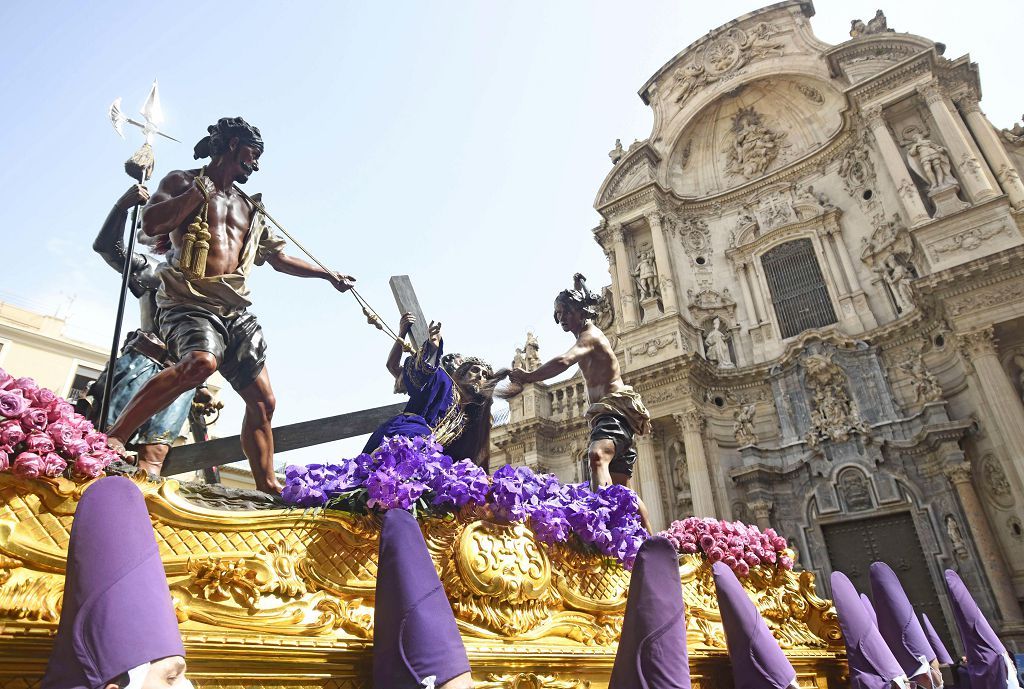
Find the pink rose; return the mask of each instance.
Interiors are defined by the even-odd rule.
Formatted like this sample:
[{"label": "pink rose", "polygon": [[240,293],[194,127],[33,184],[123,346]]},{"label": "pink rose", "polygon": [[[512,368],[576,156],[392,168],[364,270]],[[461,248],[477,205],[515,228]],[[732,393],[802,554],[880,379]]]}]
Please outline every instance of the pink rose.
[{"label": "pink rose", "polygon": [[743,560],[747,564],[752,567],[757,566],[761,564],[760,558],[752,553],[748,553],[743,556]]},{"label": "pink rose", "polygon": [[715,541],[714,537],[708,534],[705,534],[700,537],[700,544],[703,550],[707,551],[715,546]]},{"label": "pink rose", "polygon": [[19,417],[23,428],[26,432],[30,432],[34,430],[44,431],[48,421],[46,411],[42,409],[34,408],[29,408]]},{"label": "pink rose", "polygon": [[778,536],[777,532],[773,529],[774,528],[769,527],[762,533],[770,539]]},{"label": "pink rose", "polygon": [[34,431],[29,433],[24,442],[26,451],[42,455],[54,452],[55,446],[53,439],[48,434],[38,431]]},{"label": "pink rose", "polygon": [[104,450],[108,449],[107,438],[107,434],[94,431],[87,433],[84,437],[84,439],[89,445],[92,450]]},{"label": "pink rose", "polygon": [[777,551],[784,550],[787,546],[787,542],[784,538],[776,536],[777,537],[772,538],[771,544],[773,549]]},{"label": "pink rose", "polygon": [[9,419],[18,418],[30,407],[30,401],[26,399],[20,390],[13,390],[5,389],[0,391],[0,415]]},{"label": "pink rose", "polygon": [[78,459],[81,455],[89,453],[91,449],[88,443],[83,439],[75,439],[68,443],[64,447],[64,453],[72,459]]},{"label": "pink rose", "polygon": [[64,420],[51,421],[45,432],[51,437],[58,448],[64,448],[71,442],[80,438],[80,434],[72,427],[70,423]]},{"label": "pink rose", "polygon": [[74,474],[79,477],[86,478],[94,478],[102,474],[108,463],[104,457],[91,454],[82,454],[75,462],[73,469]]},{"label": "pink rose", "polygon": [[741,577],[749,575],[750,568],[747,563],[741,560],[736,563],[734,569],[736,575]]},{"label": "pink rose", "polygon": [[683,553],[692,554],[698,552],[697,544],[687,542],[683,542],[678,549]]},{"label": "pink rose", "polygon": [[12,382],[11,387],[19,389],[29,398],[33,398],[35,393],[39,389],[37,383],[31,377],[21,377]]},{"label": "pink rose", "polygon": [[69,421],[75,417],[74,407],[62,399],[58,398],[47,406],[47,412],[48,420],[52,422],[62,419]]},{"label": "pink rose", "polygon": [[26,435],[19,420],[14,419],[10,419],[0,423],[0,444],[12,447],[17,445],[25,439]]},{"label": "pink rose", "polygon": [[57,395],[49,389],[43,388],[39,388],[34,391],[32,396],[36,406],[46,408],[59,399]]},{"label": "pink rose", "polygon": [[719,561],[724,559],[725,555],[723,550],[716,547],[714,547],[706,551],[709,559],[713,562]]},{"label": "pink rose", "polygon": [[788,570],[792,570],[794,565],[793,560],[786,556],[780,556],[778,559],[778,563],[781,568]]},{"label": "pink rose", "polygon": [[722,562],[727,565],[731,568],[735,567],[737,563],[737,558],[730,554],[726,555],[722,558]]},{"label": "pink rose", "polygon": [[52,478],[58,477],[63,473],[67,466],[67,462],[57,453],[51,452],[43,456],[43,461],[44,465],[43,472],[45,476]]},{"label": "pink rose", "polygon": [[94,432],[95,428],[92,422],[83,416],[75,414],[68,420],[78,432],[84,436]]},{"label": "pink rose", "polygon": [[728,553],[734,557],[738,560],[744,557],[744,549],[740,546],[729,547]]},{"label": "pink rose", "polygon": [[13,377],[4,369],[0,368],[0,390],[8,388],[13,381]]},{"label": "pink rose", "polygon": [[24,478],[37,478],[42,474],[45,466],[44,461],[38,454],[27,452],[21,452],[15,459],[13,466],[13,473],[18,476]]},{"label": "pink rose", "polygon": [[767,561],[767,562],[771,564],[775,564],[777,560],[777,555],[774,551],[770,550],[764,553],[763,559]]},{"label": "pink rose", "polygon": [[4,446],[0,448],[0,472],[8,470],[10,467],[10,461],[11,449],[8,447]]}]

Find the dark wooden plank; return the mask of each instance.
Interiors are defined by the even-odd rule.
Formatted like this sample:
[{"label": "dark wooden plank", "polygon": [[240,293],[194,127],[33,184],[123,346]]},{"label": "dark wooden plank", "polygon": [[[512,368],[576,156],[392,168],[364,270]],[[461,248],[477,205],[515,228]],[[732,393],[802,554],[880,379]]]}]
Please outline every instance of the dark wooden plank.
[{"label": "dark wooden plank", "polygon": [[[412,328],[411,335],[413,345],[418,348],[428,337],[428,322],[425,318],[408,275],[398,275],[391,277],[389,282],[400,314],[410,311],[416,318],[416,322]],[[398,328],[395,323],[392,328]]]},{"label": "dark wooden plank", "polygon": [[[302,448],[371,433],[383,422],[403,411],[405,402],[282,426],[274,429],[275,451],[280,452]],[[238,435],[172,448],[162,468],[162,475],[179,474],[244,460]]]}]

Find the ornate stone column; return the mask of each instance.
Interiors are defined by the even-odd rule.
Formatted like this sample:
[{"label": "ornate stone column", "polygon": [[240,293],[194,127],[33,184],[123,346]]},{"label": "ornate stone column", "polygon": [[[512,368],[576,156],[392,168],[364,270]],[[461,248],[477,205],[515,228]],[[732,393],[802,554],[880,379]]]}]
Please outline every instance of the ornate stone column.
[{"label": "ornate stone column", "polygon": [[962,462],[947,469],[946,473],[958,496],[971,533],[972,540],[991,588],[1000,616],[1005,623],[1020,625],[1024,620],[1020,605],[1016,597],[1009,571],[993,536],[989,523],[970,476],[971,467],[968,462]]},{"label": "ornate stone column", "polygon": [[611,286],[614,312],[616,317],[615,326],[617,330],[621,324],[621,314],[623,313],[620,288],[617,269],[617,263],[614,248],[609,240],[602,241],[598,240],[599,245],[600,245],[608,263],[608,269],[611,281]]},{"label": "ornate stone column", "polygon": [[662,223],[662,215],[656,212],[646,216],[650,228],[657,267],[662,303],[665,315],[679,314],[679,309],[671,261]]},{"label": "ornate stone column", "polygon": [[997,437],[1001,438],[1007,461],[1017,476],[1019,486],[1024,486],[1024,407],[999,362],[993,330],[989,327],[959,335],[961,351],[973,368],[978,393],[990,411],[986,420],[995,429]]},{"label": "ornate stone column", "polygon": [[755,519],[757,525],[762,531],[771,527],[770,516],[773,505],[773,501],[766,499],[754,499],[748,502],[748,506]]},{"label": "ornate stone column", "polygon": [[849,250],[842,237],[840,229],[837,224],[830,222],[826,226],[826,230],[834,243],[845,275],[851,292],[859,292],[863,290],[850,255]]},{"label": "ornate stone column", "polygon": [[752,263],[748,263],[747,268],[754,296],[759,311],[760,323],[767,323],[770,319],[766,301],[761,288],[760,281]]},{"label": "ornate stone column", "polygon": [[818,233],[824,255],[827,270],[836,288],[836,298],[842,297],[850,293],[850,289],[844,275],[839,266],[834,247],[827,229],[821,229]]},{"label": "ornate stone column", "polygon": [[716,512],[703,439],[703,429],[706,422],[703,415],[697,408],[673,415],[682,432],[691,492],[691,498],[694,516],[701,517],[714,517]]},{"label": "ornate stone column", "polygon": [[666,527],[658,468],[656,464],[654,448],[654,432],[636,438],[638,456],[637,461],[637,484],[638,492],[646,506],[651,523],[656,532]]},{"label": "ornate stone column", "polygon": [[959,178],[972,201],[983,201],[998,195],[981,172],[980,162],[976,159],[963,132],[947,105],[948,99],[936,81],[917,87],[918,92],[925,101],[950,155],[950,162],[959,172]]},{"label": "ornate stone column", "polygon": [[638,307],[626,249],[624,231],[621,225],[617,225],[611,231],[619,289],[623,326],[622,330],[630,330],[636,327],[638,323]]},{"label": "ornate stone column", "polygon": [[751,292],[746,266],[746,263],[736,263],[735,268],[740,284],[742,293],[747,310],[748,320],[748,329],[756,327],[761,321],[760,315],[758,311]]},{"label": "ornate stone column", "polygon": [[1012,206],[1017,209],[1024,208],[1024,183],[1021,179],[992,126],[980,109],[976,93],[969,92],[959,102],[967,124],[1002,189],[1007,195]]},{"label": "ornate stone column", "polygon": [[912,226],[930,219],[914,183],[911,178],[898,147],[885,121],[880,107],[873,107],[865,113],[870,128],[874,136],[877,148],[896,187],[902,206]]}]

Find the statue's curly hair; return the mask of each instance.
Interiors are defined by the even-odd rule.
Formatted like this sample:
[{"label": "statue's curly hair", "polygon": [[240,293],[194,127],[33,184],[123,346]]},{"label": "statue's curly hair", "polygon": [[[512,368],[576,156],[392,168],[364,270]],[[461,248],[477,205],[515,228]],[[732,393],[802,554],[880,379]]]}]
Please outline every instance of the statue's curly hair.
[{"label": "statue's curly hair", "polygon": [[[555,305],[560,304],[580,310],[586,318],[591,319],[596,318],[597,312],[596,308],[601,298],[593,293],[586,287],[586,278],[577,272],[574,276],[574,288],[561,291],[555,299]],[[554,322],[558,322],[557,315]]]},{"label": "statue's curly hair", "polygon": [[194,147],[194,159],[202,159],[215,157],[227,151],[231,140],[236,137],[243,143],[263,151],[264,143],[258,128],[246,122],[241,116],[232,118],[228,117],[220,118],[217,123],[208,127],[208,135],[201,139]]}]

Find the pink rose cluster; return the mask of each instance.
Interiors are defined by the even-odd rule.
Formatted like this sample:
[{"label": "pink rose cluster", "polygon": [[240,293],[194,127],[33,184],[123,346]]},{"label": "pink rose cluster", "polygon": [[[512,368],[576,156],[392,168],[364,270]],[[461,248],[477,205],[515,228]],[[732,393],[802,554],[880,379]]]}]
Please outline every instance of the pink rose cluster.
[{"label": "pink rose cluster", "polygon": [[106,435],[96,431],[92,423],[76,412],[68,402],[46,388],[40,388],[32,378],[15,378],[0,367],[0,471],[9,471],[23,478],[57,477],[65,473],[70,465],[70,475],[79,478],[93,478],[99,476],[118,455],[108,447]]},{"label": "pink rose cluster", "polygon": [[786,569],[792,569],[794,562],[785,553],[788,543],[771,528],[761,531],[757,526],[708,518],[689,517],[683,520],[674,521],[667,530],[659,534],[669,540],[681,554],[693,554],[700,553],[713,562],[721,561],[730,567],[739,576],[746,576],[752,567],[763,565],[773,565]]}]

